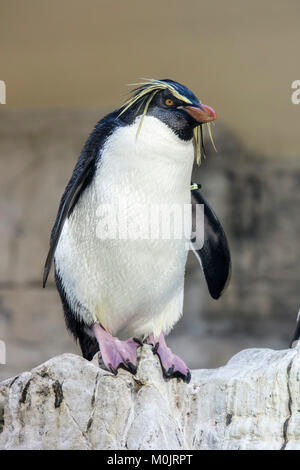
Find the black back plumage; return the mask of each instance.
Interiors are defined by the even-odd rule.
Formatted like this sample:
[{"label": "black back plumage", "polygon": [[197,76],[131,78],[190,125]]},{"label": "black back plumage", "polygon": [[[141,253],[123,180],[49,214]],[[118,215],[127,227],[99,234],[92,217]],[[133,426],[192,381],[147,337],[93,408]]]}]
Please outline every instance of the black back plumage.
[{"label": "black back plumage", "polygon": [[83,192],[92,180],[97,164],[101,158],[101,150],[106,140],[113,132],[116,128],[124,124],[121,120],[117,119],[118,112],[116,111],[99,121],[90,135],[86,143],[76,164],[71,177],[66,187],[61,199],[56,219],[51,233],[50,242],[50,247],[44,267],[43,280],[43,287],[45,287],[51,267],[56,248],[65,220],[71,213]]}]

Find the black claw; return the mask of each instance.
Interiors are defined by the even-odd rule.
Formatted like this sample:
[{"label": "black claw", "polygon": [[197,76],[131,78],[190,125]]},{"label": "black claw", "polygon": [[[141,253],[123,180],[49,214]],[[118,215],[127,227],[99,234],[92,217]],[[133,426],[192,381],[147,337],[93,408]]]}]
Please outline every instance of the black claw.
[{"label": "black claw", "polygon": [[187,370],[186,374],[184,374],[181,372],[177,370],[174,371],[174,365],[167,370],[167,371],[163,368],[162,367],[163,374],[165,378],[170,379],[177,378],[183,380],[183,382],[188,384],[190,382],[191,378],[191,374],[189,370]]},{"label": "black claw", "polygon": [[104,361],[103,363],[102,357],[100,351],[98,353],[98,364],[100,368],[102,366],[103,368]]},{"label": "black claw", "polygon": [[135,338],[134,336],[133,340],[141,346],[143,345],[143,341],[139,338]]},{"label": "black claw", "polygon": [[156,354],[158,350],[159,344],[159,342],[157,342],[154,346],[153,344],[152,350],[153,354]]},{"label": "black claw", "polygon": [[174,377],[174,366],[170,367],[167,371],[161,364],[163,375],[166,379],[170,379]]},{"label": "black claw", "polygon": [[191,373],[188,369],[187,373],[186,378],[185,376],[184,382],[188,384],[190,382],[191,378]]},{"label": "black claw", "polygon": [[108,365],[109,370],[115,375],[117,375],[117,369],[114,369],[111,364],[110,362]]},{"label": "black claw", "polygon": [[168,369],[167,373],[166,371],[167,376],[171,377],[173,375],[174,371],[174,364]]},{"label": "black claw", "polygon": [[177,371],[173,374],[174,379],[175,377],[181,379],[186,383],[188,384],[190,382],[191,378],[191,374],[189,370],[187,370],[186,374],[181,373],[183,372]]},{"label": "black claw", "polygon": [[127,360],[126,359],[126,364],[129,371],[134,375],[136,374],[137,370],[137,368],[131,361]]},{"label": "black claw", "polygon": [[136,374],[137,370],[137,366],[134,365],[131,361],[127,359],[128,360],[126,360],[118,365],[118,369],[121,368],[127,371],[128,371],[134,375]]}]

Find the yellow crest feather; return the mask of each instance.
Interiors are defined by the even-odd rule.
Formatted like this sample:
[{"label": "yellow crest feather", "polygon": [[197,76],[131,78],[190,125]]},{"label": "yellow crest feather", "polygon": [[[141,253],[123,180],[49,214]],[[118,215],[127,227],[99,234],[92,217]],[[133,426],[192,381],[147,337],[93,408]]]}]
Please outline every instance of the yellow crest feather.
[{"label": "yellow crest feather", "polygon": [[[138,112],[145,101],[145,105],[137,131],[137,138],[141,130],[144,118],[147,113],[150,104],[155,95],[161,90],[168,89],[176,98],[189,104],[193,103],[186,97],[178,92],[174,86],[167,82],[161,80],[142,78],[142,82],[129,84],[129,86],[136,86],[138,87],[132,90],[133,95],[123,104],[122,109],[118,116],[120,116],[141,99],[141,102],[136,112]],[[195,158],[197,165],[200,165],[202,154],[205,156],[203,149],[203,143],[202,128],[203,124],[194,127],[194,136],[193,140],[194,144]],[[216,152],[216,150],[211,131],[210,123],[207,124],[210,139]]]}]

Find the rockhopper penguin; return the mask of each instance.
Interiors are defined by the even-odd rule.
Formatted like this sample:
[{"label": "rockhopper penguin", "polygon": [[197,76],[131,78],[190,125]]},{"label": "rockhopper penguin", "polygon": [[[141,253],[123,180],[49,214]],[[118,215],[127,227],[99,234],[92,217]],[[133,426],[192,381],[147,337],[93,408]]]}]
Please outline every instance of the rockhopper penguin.
[{"label": "rockhopper penguin", "polygon": [[142,208],[192,204],[190,212],[191,226],[196,222],[196,204],[204,204],[204,243],[202,247],[196,247],[195,236],[191,241],[204,272],[210,294],[216,299],[222,294],[230,276],[230,256],[226,237],[218,219],[197,189],[191,190],[191,175],[195,153],[198,161],[201,150],[202,126],[216,119],[216,112],[208,106],[201,104],[196,96],[186,87],[170,79],[162,80],[146,79],[135,88],[129,100],[120,108],[100,120],[87,140],[62,197],[50,241],[50,248],[44,270],[43,286],[45,286],[54,256],[56,283],[63,305],[67,327],[79,341],[84,359],[91,360],[99,348],[105,366],[115,374],[120,366],[135,374],[137,362],[137,349],[142,341],[152,345],[154,354],[158,354],[165,377],[178,377],[189,383],[191,374],[185,363],[166,346],[164,335],[170,331],[182,314],[185,266],[188,252],[185,238],[141,237],[100,237],[97,228],[103,216],[102,208],[122,207],[118,214],[118,224],[125,221],[137,227],[143,218],[143,210],[137,210],[137,204]]}]

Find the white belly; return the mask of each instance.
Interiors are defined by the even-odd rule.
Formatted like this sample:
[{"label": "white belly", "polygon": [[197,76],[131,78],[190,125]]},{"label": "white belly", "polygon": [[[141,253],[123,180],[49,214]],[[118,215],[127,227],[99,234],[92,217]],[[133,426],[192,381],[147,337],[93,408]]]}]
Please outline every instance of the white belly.
[{"label": "white belly", "polygon": [[[171,239],[151,239],[149,232],[144,239],[132,240],[132,234],[137,234],[132,228],[141,224],[143,214],[153,205],[157,208],[159,204],[182,206],[190,203],[190,180],[193,161],[193,147],[191,142],[183,142],[164,124],[152,117],[146,117],[137,141],[136,136],[138,120],[132,126],[118,129],[107,142],[103,150],[101,160],[93,181],[78,202],[71,216],[65,223],[55,255],[55,265],[60,274],[66,294],[74,312],[88,324],[98,321],[114,335],[125,338],[169,331],[182,314],[184,274],[187,254],[187,240],[183,237],[175,240],[171,232]],[[107,219],[101,219],[102,208],[109,204],[120,215],[117,226],[125,220],[130,222],[131,233],[127,233],[127,239],[99,239],[99,229]],[[141,205],[137,211],[137,204]]]}]

